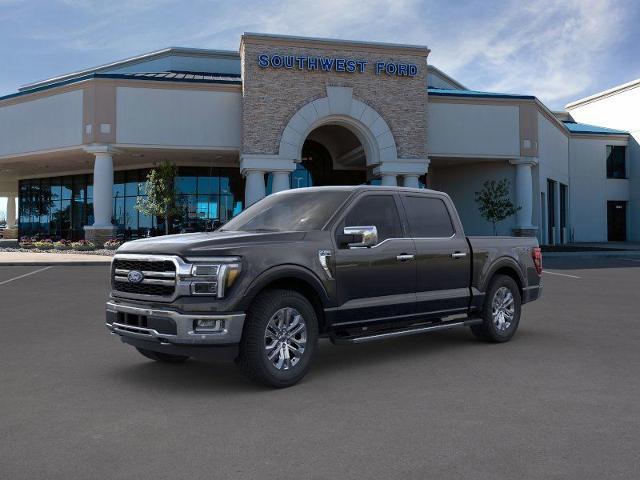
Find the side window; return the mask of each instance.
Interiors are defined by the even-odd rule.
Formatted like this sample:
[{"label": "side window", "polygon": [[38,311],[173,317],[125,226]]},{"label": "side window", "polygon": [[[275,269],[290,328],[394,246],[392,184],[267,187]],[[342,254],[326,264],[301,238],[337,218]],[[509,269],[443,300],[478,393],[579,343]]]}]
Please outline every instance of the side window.
[{"label": "side window", "polygon": [[360,199],[355,204],[346,215],[343,226],[376,226],[378,233],[378,238],[380,242],[388,238],[394,238],[403,237],[399,216],[393,196],[387,195],[371,195]]},{"label": "side window", "polygon": [[420,196],[403,196],[402,199],[406,212],[411,236],[415,238],[422,238],[449,237],[453,235],[454,230],[449,213],[444,202],[440,199]]}]

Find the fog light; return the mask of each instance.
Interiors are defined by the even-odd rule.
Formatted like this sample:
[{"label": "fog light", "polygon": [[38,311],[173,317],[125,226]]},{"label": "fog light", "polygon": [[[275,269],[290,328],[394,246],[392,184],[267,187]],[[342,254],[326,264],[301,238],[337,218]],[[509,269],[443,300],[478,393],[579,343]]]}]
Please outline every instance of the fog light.
[{"label": "fog light", "polygon": [[198,282],[191,284],[191,293],[197,295],[217,295],[217,282]]},{"label": "fog light", "polygon": [[195,321],[195,330],[199,332],[222,332],[225,328],[225,321],[217,319],[199,319]]}]

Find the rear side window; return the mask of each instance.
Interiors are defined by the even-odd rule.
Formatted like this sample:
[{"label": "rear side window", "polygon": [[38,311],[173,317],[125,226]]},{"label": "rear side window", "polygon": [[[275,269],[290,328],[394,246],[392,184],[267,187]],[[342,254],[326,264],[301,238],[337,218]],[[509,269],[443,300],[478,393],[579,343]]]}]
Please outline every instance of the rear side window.
[{"label": "rear side window", "polygon": [[453,235],[454,231],[450,216],[445,204],[441,199],[437,198],[410,196],[403,196],[402,199],[406,212],[411,236],[415,238],[426,238],[449,237]]},{"label": "rear side window", "polygon": [[378,233],[378,240],[382,241],[388,238],[398,238],[403,236],[399,216],[394,198],[389,195],[371,195],[360,199],[356,203],[350,210],[345,217],[344,226],[376,226]]}]

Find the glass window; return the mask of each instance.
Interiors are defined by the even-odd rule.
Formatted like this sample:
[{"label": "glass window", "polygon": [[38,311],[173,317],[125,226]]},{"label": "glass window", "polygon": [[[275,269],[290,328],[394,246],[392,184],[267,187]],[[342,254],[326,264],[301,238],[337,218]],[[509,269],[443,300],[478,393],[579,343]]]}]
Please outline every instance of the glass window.
[{"label": "glass window", "polygon": [[73,177],[69,176],[68,177],[64,177],[62,178],[61,187],[61,199],[66,200],[70,200],[72,197],[72,193],[73,189],[72,184]]},{"label": "glass window", "polygon": [[412,237],[419,238],[430,238],[449,237],[453,235],[454,231],[450,215],[445,204],[441,199],[437,198],[410,196],[403,195],[402,198],[408,220],[410,233]]},{"label": "glass window", "polygon": [[126,176],[125,175],[126,181],[124,187],[124,192],[125,196],[138,196],[138,171],[136,170],[134,171],[129,171],[125,172]]},{"label": "glass window", "polygon": [[292,190],[287,192],[269,196],[253,205],[228,222],[221,231],[309,231],[321,229],[331,216],[348,196],[349,192],[345,191],[311,191],[298,192]]},{"label": "glass window", "polygon": [[403,236],[399,217],[394,197],[390,195],[369,195],[358,200],[345,217],[344,226],[376,226],[378,235],[379,242],[389,238],[398,238]]},{"label": "glass window", "polygon": [[186,194],[197,193],[197,176],[183,176],[181,175],[175,178],[176,185],[176,189],[178,193]]},{"label": "glass window", "polygon": [[121,171],[117,171],[119,172],[114,172],[114,176],[113,193],[114,198],[123,198],[125,195],[125,172]]},{"label": "glass window", "polygon": [[626,178],[626,146],[607,146],[607,178],[620,179]]}]

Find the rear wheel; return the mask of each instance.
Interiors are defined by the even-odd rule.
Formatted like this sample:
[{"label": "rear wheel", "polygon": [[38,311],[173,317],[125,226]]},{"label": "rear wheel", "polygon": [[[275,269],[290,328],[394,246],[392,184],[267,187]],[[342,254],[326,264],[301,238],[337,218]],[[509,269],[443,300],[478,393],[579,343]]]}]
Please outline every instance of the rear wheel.
[{"label": "rear wheel", "polygon": [[306,374],[310,367],[318,336],[318,330],[316,314],[310,302],[302,295],[295,291],[275,289],[265,291],[257,297],[249,309],[243,331],[243,335],[240,346],[240,352],[237,363],[245,374],[253,380],[273,388],[282,388],[294,385]]},{"label": "rear wheel", "polygon": [[518,328],[521,312],[521,296],[518,286],[512,277],[504,275],[497,275],[491,280],[485,299],[482,316],[483,320],[481,324],[472,326],[471,329],[474,335],[481,340],[496,343],[506,342],[512,338]]},{"label": "rear wheel", "polygon": [[190,358],[187,356],[176,355],[159,352],[144,349],[140,348],[136,348],[140,354],[152,360],[160,362],[169,363],[180,363],[184,362]]}]

